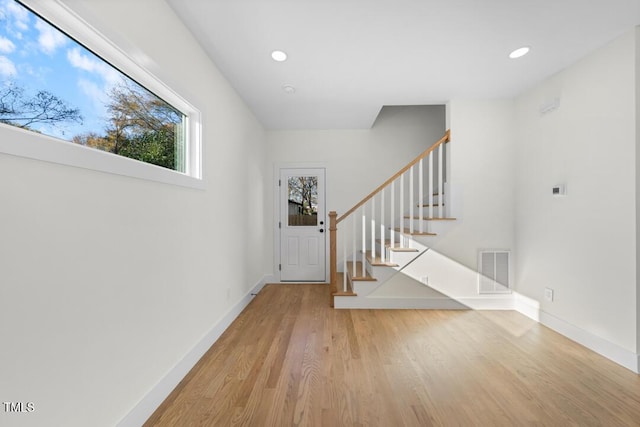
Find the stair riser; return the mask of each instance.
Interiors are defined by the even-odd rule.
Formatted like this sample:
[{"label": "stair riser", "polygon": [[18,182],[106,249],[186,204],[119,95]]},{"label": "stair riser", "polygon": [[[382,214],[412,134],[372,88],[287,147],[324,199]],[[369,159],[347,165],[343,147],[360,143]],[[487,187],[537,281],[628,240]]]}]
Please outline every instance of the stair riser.
[{"label": "stair riser", "polygon": [[[384,247],[386,251],[385,256],[385,262],[403,265],[402,262],[409,257],[412,259],[427,247],[411,240],[411,244],[417,251],[408,252],[392,251],[388,248]],[[337,264],[337,272],[344,273],[344,262],[341,258]],[[347,255],[347,264],[351,267],[353,255]],[[366,269],[370,274],[376,271],[371,269],[369,263],[366,261]],[[356,261],[360,262],[363,259],[367,259],[359,254],[357,254]],[[376,245],[377,250],[376,255],[381,256],[380,245]],[[388,266],[372,266],[375,267],[379,267],[384,268]],[[358,276],[361,275],[360,269],[358,269]],[[371,251],[367,250],[367,255],[369,255]]]},{"label": "stair riser", "polygon": [[380,257],[383,249],[385,256],[385,261],[391,263],[395,263],[403,266],[403,260],[408,256],[414,257],[420,252],[427,247],[412,240],[409,242],[407,242],[406,247],[416,249],[416,251],[409,252],[392,250],[391,248],[377,244],[376,247],[376,254]]},{"label": "stair riser", "polygon": [[397,252],[393,251],[391,254],[391,262],[395,263],[402,267],[415,259],[421,252]]},{"label": "stair riser", "polygon": [[[405,236],[401,233],[395,230],[394,235],[395,246],[399,246],[402,244],[403,247],[411,247],[410,245],[412,240],[407,236]],[[383,246],[381,242],[376,241],[376,250],[379,252]],[[390,240],[391,235],[390,230],[386,230],[385,240],[387,241]]]},{"label": "stair riser", "polygon": [[411,225],[411,223],[413,223],[413,231],[417,233],[418,232],[420,231],[420,226],[422,222],[422,232],[435,232],[433,231],[432,230],[431,221],[419,220],[414,219],[413,222],[409,219],[404,219],[403,222],[403,227],[407,229],[410,229]]},{"label": "stair riser", "polygon": [[378,281],[353,281],[354,292],[359,296],[365,296],[369,294],[379,287],[381,283]]},{"label": "stair riser", "polygon": [[[440,195],[435,194],[434,196],[433,194],[433,202],[434,204],[438,204],[439,203],[441,198]],[[422,200],[424,204],[428,204],[429,202],[429,196],[430,195],[426,194],[419,200]],[[437,186],[437,185],[438,184],[434,185]]]},{"label": "stair riser", "polygon": [[380,283],[385,281],[394,274],[395,274],[396,270],[394,267],[384,266],[373,266],[367,263],[367,270],[372,277],[376,278]]},{"label": "stair riser", "polygon": [[447,220],[423,220],[415,219],[412,221],[406,217],[403,221],[404,228],[409,229],[411,223],[413,223],[414,232],[419,232],[420,228],[420,223],[422,223],[423,229],[422,231],[431,233],[440,234],[450,228],[452,223],[455,223],[455,221]]}]

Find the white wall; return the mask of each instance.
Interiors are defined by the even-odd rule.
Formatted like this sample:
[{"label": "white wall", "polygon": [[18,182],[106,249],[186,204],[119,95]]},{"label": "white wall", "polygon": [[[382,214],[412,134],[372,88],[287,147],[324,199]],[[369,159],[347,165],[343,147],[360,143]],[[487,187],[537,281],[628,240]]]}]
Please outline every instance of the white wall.
[{"label": "white wall", "polygon": [[[267,131],[268,149],[268,161],[270,165],[293,163],[320,162],[326,164],[326,175],[327,211],[336,210],[340,216],[414,158],[443,136],[445,131],[445,106],[413,106],[403,107],[384,107],[373,126],[370,130],[315,130]],[[266,188],[267,205],[265,214],[269,216],[272,225],[274,223],[273,184]],[[269,239],[265,244],[265,251],[273,252],[273,240]],[[269,182],[274,183],[273,176]]]},{"label": "white wall", "polygon": [[[636,191],[635,198],[636,220],[636,233],[635,237],[636,241],[636,310],[636,330],[637,334],[636,343],[636,354],[640,355],[640,275],[637,273],[640,266],[640,249],[638,246],[640,243],[640,213],[640,170],[638,166],[640,165],[640,151],[636,148],[635,152],[636,156],[635,160],[636,168],[635,167],[636,177],[635,185]],[[637,148],[640,143],[640,28],[636,28],[635,33],[635,102],[635,108],[636,114],[635,119],[636,123],[635,136],[635,143]],[[640,371],[640,356],[638,356],[638,371]]]},{"label": "white wall", "polygon": [[514,152],[513,102],[509,100],[496,100],[451,100],[448,106],[447,119],[451,127],[451,141],[449,148],[451,161],[449,178],[451,187],[451,202],[448,215],[454,217],[456,221],[447,223],[439,227],[438,235],[431,246],[442,255],[449,257],[458,263],[477,271],[477,258],[479,249],[515,249],[514,206],[515,187],[513,178],[515,173]]},{"label": "white wall", "polygon": [[[0,154],[0,325],[0,401],[34,401],[36,411],[29,414],[8,414],[0,407],[0,425],[23,426],[112,426],[117,424],[222,318],[271,268],[270,248],[259,250],[271,229],[264,230],[263,212],[265,191],[260,184],[270,177],[265,164],[265,137],[263,129],[167,5],[155,0],[117,0],[88,2],[75,0],[67,2],[100,30],[144,52],[153,71],[203,112],[206,190],[194,190]],[[0,127],[0,138],[21,138],[14,133]],[[153,19],[140,19],[153,9]]]},{"label": "white wall", "polygon": [[[629,351],[636,351],[637,280],[636,275],[636,170],[636,160],[635,33],[630,32],[523,94],[516,100],[517,148],[516,199],[517,291],[540,302],[543,311],[565,322]],[[541,105],[556,98],[560,100],[558,109],[543,116],[538,112]],[[566,183],[567,195],[563,198],[554,198],[551,194],[552,185]],[[554,289],[554,302],[548,302],[543,298],[545,286]]]}]

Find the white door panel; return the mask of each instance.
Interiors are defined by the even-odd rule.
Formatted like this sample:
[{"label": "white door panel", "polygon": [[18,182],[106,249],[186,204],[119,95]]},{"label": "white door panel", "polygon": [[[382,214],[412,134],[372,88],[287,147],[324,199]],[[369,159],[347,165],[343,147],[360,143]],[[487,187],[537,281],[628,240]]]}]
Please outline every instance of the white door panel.
[{"label": "white door panel", "polygon": [[324,191],[325,179],[324,169],[320,168],[306,169],[280,169],[280,237],[281,281],[313,281],[324,282],[326,278],[325,253],[326,226],[325,213],[325,195]]}]

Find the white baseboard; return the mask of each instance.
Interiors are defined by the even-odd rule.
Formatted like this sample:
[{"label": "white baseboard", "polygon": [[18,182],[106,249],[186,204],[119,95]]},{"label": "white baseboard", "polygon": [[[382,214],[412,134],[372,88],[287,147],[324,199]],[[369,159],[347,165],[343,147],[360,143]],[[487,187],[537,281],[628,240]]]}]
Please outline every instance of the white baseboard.
[{"label": "white baseboard", "polygon": [[515,301],[515,309],[522,314],[538,322],[593,351],[632,371],[636,373],[640,373],[640,355],[619,346],[569,323],[540,309],[539,302],[529,298],[520,294],[516,294]]},{"label": "white baseboard", "polygon": [[465,298],[456,300],[449,298],[408,298],[396,297],[336,296],[334,299],[334,307],[338,309],[446,309],[509,310],[513,310],[513,303],[511,297],[485,298]]},{"label": "white baseboard", "polygon": [[196,344],[188,354],[165,375],[119,423],[116,427],[141,427],[147,420],[207,351],[244,309],[253,298],[253,294],[258,293],[266,284],[275,281],[274,276],[264,276],[242,299],[227,312],[224,316],[203,338],[200,342]]},{"label": "white baseboard", "polygon": [[343,296],[334,296],[334,307],[337,309],[468,309],[454,300],[446,298],[405,298],[365,297]]},{"label": "white baseboard", "polygon": [[514,308],[515,310],[537,322],[540,322],[540,303],[537,301],[516,292],[513,292],[514,298]]}]

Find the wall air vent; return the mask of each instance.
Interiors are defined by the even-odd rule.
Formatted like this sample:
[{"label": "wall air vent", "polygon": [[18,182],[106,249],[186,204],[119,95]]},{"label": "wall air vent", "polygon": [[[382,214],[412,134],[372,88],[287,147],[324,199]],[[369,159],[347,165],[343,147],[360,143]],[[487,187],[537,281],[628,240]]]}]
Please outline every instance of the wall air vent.
[{"label": "wall air vent", "polygon": [[545,115],[554,111],[558,109],[560,105],[560,98],[558,97],[554,97],[556,98],[545,100],[539,107],[539,111],[540,115]]},{"label": "wall air vent", "polygon": [[510,250],[480,250],[478,262],[478,290],[479,294],[488,294],[511,293],[511,281]]}]

